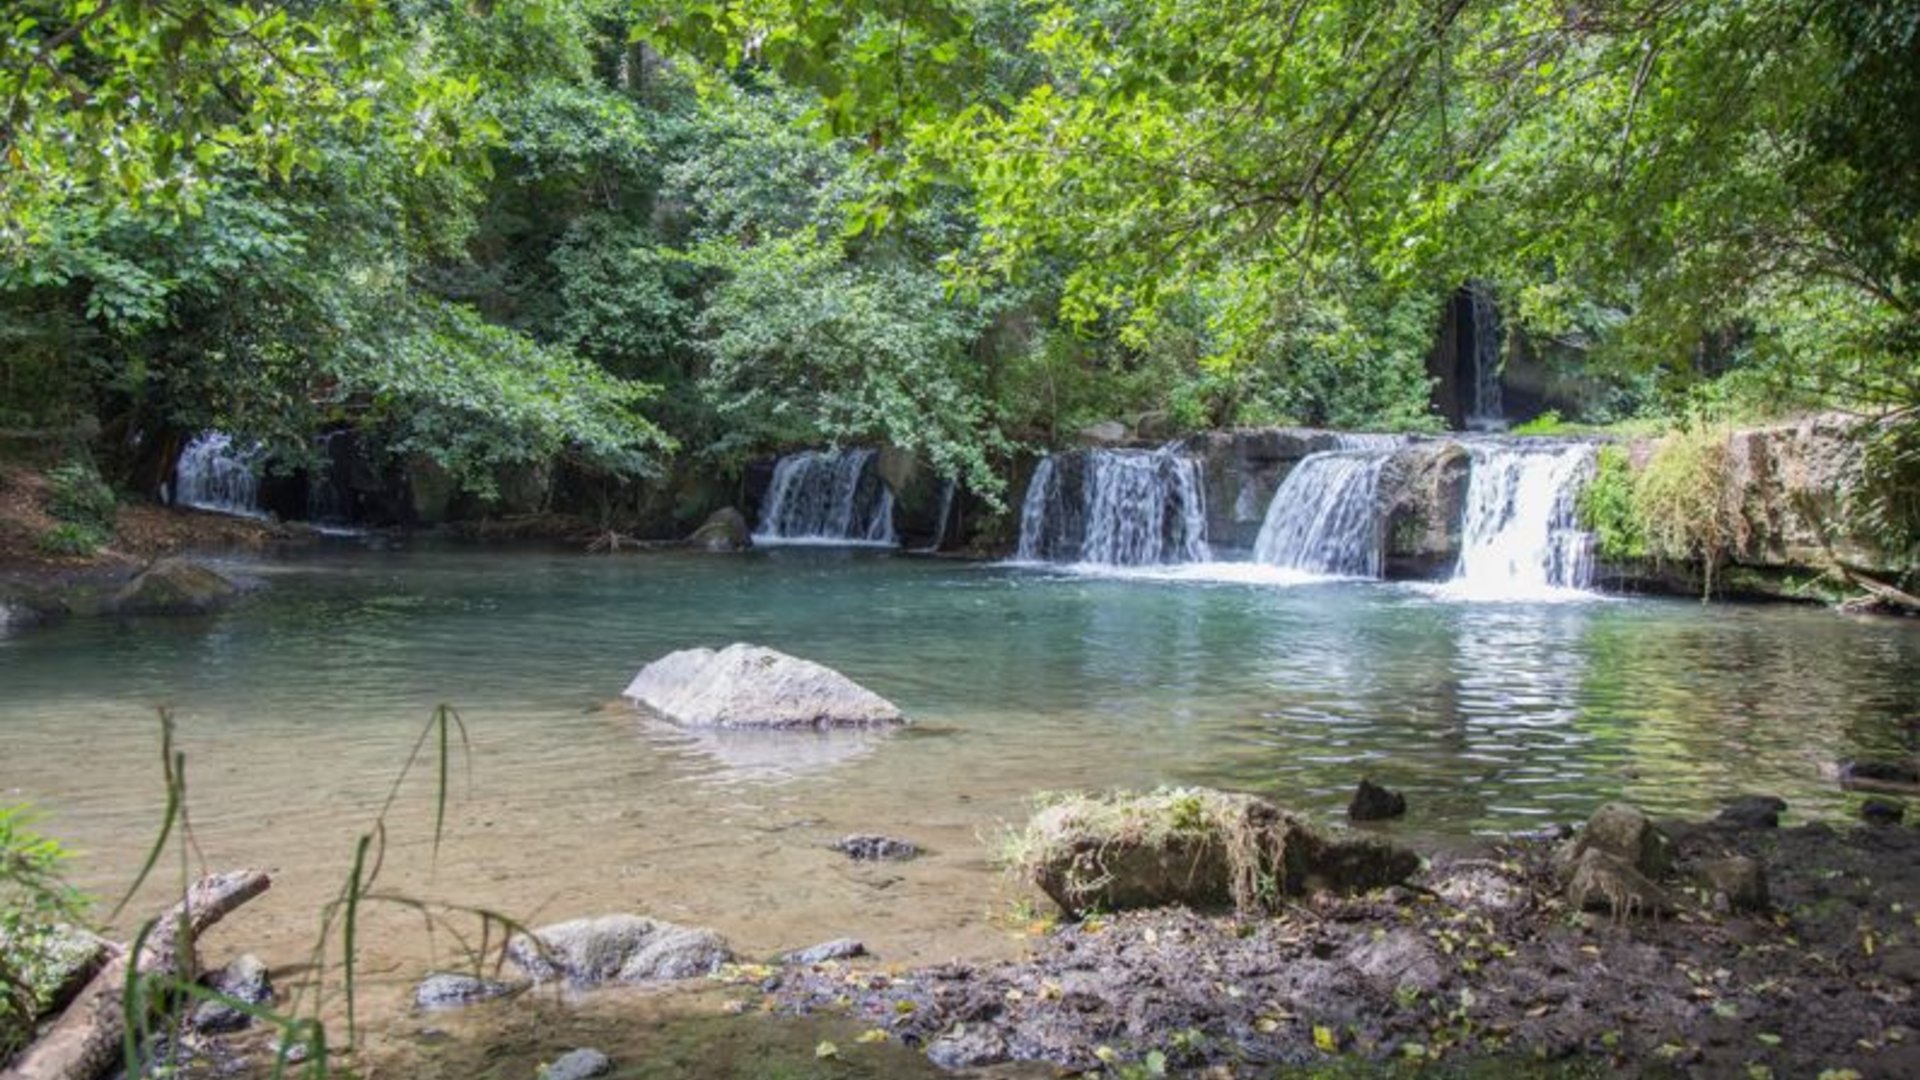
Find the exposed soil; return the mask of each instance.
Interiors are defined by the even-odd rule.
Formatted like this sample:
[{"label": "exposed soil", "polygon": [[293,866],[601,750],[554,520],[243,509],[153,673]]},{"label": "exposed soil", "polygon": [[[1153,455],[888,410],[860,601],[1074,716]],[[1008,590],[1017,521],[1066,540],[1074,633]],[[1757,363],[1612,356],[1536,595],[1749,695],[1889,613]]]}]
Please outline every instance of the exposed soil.
[{"label": "exposed soil", "polygon": [[0,586],[59,592],[69,588],[119,583],[158,557],[186,552],[214,553],[255,552],[303,537],[304,530],[277,523],[146,503],[128,503],[119,507],[110,543],[91,557],[49,555],[39,548],[40,537],[59,523],[47,510],[48,482],[39,470],[17,462],[0,462]]},{"label": "exposed soil", "polygon": [[1561,897],[1547,840],[1498,845],[1476,856],[1442,856],[1413,885],[1354,899],[1323,898],[1270,918],[1245,919],[1172,908],[1090,919],[1043,936],[1028,959],[995,966],[953,964],[893,975],[833,963],[787,972],[768,993],[781,1011],[840,1013],[926,1051],[939,1064],[959,1069],[1007,1060],[1045,1061],[1070,1071],[1153,1066],[1209,1077],[1269,1076],[1338,1062],[1454,1066],[1492,1060],[1530,1069],[1609,1066],[1640,1074],[1812,1077],[1849,1068],[1862,1077],[1920,1076],[1920,835],[1900,826],[1837,832],[1820,824],[1787,830],[1668,824],[1682,863],[1729,854],[1753,856],[1766,867],[1774,908],[1760,916],[1720,912],[1700,891],[1682,890],[1682,912],[1669,918],[1621,920],[1574,910]]}]

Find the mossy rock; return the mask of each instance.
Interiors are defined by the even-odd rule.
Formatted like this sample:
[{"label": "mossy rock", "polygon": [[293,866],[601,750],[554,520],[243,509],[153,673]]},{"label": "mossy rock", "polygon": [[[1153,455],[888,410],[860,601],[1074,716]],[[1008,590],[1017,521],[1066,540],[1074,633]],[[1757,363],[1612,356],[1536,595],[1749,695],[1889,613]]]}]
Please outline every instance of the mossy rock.
[{"label": "mossy rock", "polygon": [[1070,915],[1178,904],[1199,908],[1230,908],[1249,914],[1273,910],[1283,898],[1323,891],[1350,893],[1397,884],[1420,867],[1417,854],[1372,837],[1337,837],[1318,831],[1299,816],[1255,796],[1202,789],[1164,789],[1156,792],[1067,797],[1044,806],[1008,851],[1009,862]]},{"label": "mossy rock", "polygon": [[217,610],[231,601],[241,591],[233,582],[203,565],[179,558],[169,558],[158,561],[126,584],[114,596],[111,607],[114,612],[124,615],[158,615],[203,614]]},{"label": "mossy rock", "polygon": [[750,530],[745,516],[738,510],[732,507],[725,507],[710,514],[703,524],[688,537],[687,544],[694,549],[711,552],[731,552],[744,550],[751,546]]}]

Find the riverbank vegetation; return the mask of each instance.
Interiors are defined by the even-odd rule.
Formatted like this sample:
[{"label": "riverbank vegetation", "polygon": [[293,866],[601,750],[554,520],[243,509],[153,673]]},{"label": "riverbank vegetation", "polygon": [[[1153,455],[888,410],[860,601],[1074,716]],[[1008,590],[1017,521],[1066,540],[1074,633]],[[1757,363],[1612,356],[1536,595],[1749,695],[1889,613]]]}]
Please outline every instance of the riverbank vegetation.
[{"label": "riverbank vegetation", "polygon": [[351,427],[379,459],[430,467],[484,496],[513,468],[562,469],[615,487],[681,467],[728,476],[750,455],[796,444],[887,441],[915,451],[992,500],[1005,497],[1004,453],[1119,416],[1158,431],[1274,421],[1399,430],[1437,427],[1428,364],[1446,305],[1464,283],[1498,301],[1501,351],[1579,389],[1569,421],[1684,416],[1706,396],[1749,414],[1832,406],[1895,414],[1875,454],[1895,478],[1881,520],[1911,526],[1917,320],[1920,98],[1911,1],[1730,0],[1701,7],[1646,0],[1592,5],[1338,2],[1114,5],[957,0],[905,9],[756,2],[683,5],[557,0],[512,5],[319,3],[291,12],[200,0],[166,5],[36,0],[17,11],[0,44],[4,145],[2,428],[73,436],[118,485],[151,494],[184,436],[212,426],[267,445],[281,469],[320,465],[314,434]]}]

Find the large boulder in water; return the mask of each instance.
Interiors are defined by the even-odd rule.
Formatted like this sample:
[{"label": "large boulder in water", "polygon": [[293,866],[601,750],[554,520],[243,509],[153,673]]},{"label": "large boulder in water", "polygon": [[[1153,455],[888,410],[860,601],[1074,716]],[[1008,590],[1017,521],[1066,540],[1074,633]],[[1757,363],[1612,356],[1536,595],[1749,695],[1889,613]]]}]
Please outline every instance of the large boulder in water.
[{"label": "large boulder in water", "polygon": [[1302,818],[1258,797],[1203,789],[1172,789],[1153,792],[1068,797],[1038,811],[1010,854],[1017,868],[1070,915],[1177,904],[1199,907],[1231,907],[1248,914],[1274,909],[1283,898],[1317,892],[1356,892],[1396,884],[1420,868],[1414,852],[1372,837],[1335,837],[1316,830]]},{"label": "large boulder in water", "polygon": [[178,558],[167,558],[158,561],[126,584],[113,597],[111,610],[124,615],[206,614],[222,607],[239,594],[239,587],[223,576],[201,564]]},{"label": "large boulder in water", "polygon": [[746,518],[740,511],[732,507],[723,507],[709,515],[703,524],[688,537],[687,545],[696,549],[716,553],[742,551],[751,546],[751,531]]},{"label": "large boulder in water", "polygon": [[623,696],[677,722],[693,726],[748,728],[820,728],[889,726],[905,722],[897,706],[828,667],[763,647],[737,643],[720,650],[692,649],[672,653],[644,667],[627,687]]},{"label": "large boulder in water", "polygon": [[582,987],[607,982],[644,983],[708,976],[733,959],[727,941],[712,930],[687,927],[642,916],[617,914],[569,921],[543,927],[533,932],[537,942],[521,934],[508,943],[507,957],[534,979],[543,981],[561,979]]}]

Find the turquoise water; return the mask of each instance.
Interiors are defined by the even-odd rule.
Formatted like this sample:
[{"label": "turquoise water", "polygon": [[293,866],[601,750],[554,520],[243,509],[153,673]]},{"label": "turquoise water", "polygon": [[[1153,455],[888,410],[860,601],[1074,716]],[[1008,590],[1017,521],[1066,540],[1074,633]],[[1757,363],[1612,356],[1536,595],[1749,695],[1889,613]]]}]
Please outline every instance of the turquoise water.
[{"label": "turquoise water", "polygon": [[[187,754],[197,858],[272,867],[277,885],[233,934],[284,962],[303,955],[314,919],[435,703],[458,705],[474,741],[469,767],[457,770],[449,839],[436,859],[430,849],[430,784],[415,776],[391,816],[390,885],[506,909],[537,921],[619,909],[718,927],[751,955],[854,933],[892,962],[1003,954],[1018,947],[1007,922],[1020,894],[991,863],[993,841],[1044,790],[1202,783],[1262,793],[1335,822],[1361,774],[1406,791],[1413,813],[1393,831],[1426,837],[1521,829],[1581,818],[1603,800],[1626,797],[1663,813],[1706,813],[1734,792],[1777,792],[1803,817],[1842,817],[1852,804],[1828,776],[1835,759],[1910,752],[1920,701],[1920,625],[1805,609],[1635,599],[1522,606],[1460,602],[1402,585],[1117,579],[833,550],[786,550],[735,558],[666,553],[604,557],[525,549],[347,547],[240,567],[264,586],[230,611],[204,620],[81,622],[0,639],[0,797],[44,807],[49,828],[87,850],[81,877],[106,892],[132,876],[161,805],[155,706],[171,707]],[[898,702],[917,723],[898,735],[687,734],[611,703],[637,668],[671,649],[739,640],[763,643],[833,665]],[[399,995],[437,947],[399,918],[365,938]],[[855,830],[903,834],[931,850],[915,863],[856,867],[824,846]]]}]

